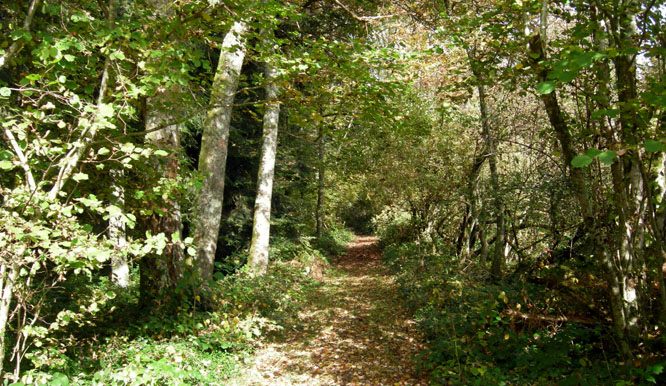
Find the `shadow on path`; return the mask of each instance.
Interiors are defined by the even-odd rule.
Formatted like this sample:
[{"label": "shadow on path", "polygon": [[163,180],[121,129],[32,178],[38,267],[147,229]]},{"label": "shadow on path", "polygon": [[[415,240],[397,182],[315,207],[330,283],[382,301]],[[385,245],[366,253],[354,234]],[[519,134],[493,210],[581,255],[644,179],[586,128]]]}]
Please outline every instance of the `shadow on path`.
[{"label": "shadow on path", "polygon": [[427,385],[426,381],[416,373],[411,358],[423,348],[414,323],[402,306],[392,277],[382,265],[375,237],[359,236],[350,244],[347,254],[335,258],[320,287],[308,295],[308,305],[299,313],[297,324],[289,327],[278,337],[267,342],[258,350],[250,366],[228,384],[233,385]]}]

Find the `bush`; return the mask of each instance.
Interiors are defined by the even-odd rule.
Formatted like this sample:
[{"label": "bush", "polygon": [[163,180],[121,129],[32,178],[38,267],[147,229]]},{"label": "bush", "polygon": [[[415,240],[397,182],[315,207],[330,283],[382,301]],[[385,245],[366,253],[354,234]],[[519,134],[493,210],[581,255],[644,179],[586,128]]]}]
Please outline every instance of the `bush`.
[{"label": "bush", "polygon": [[475,385],[496,384],[552,384],[575,385],[610,384],[645,384],[659,382],[663,363],[659,356],[645,356],[645,361],[624,362],[618,357],[609,333],[602,325],[584,324],[552,320],[540,316],[560,313],[565,304],[558,304],[558,299],[548,288],[528,283],[510,284],[494,284],[480,280],[474,272],[461,272],[453,259],[445,256],[420,256],[414,243],[390,244],[383,252],[383,261],[397,274],[397,282],[405,302],[414,312],[429,346],[420,359],[421,368],[431,375],[432,384],[448,385],[453,384]]},{"label": "bush", "polygon": [[372,220],[376,234],[379,238],[379,243],[381,247],[385,247],[389,245],[397,245],[413,241],[416,239],[411,222],[411,216],[408,212],[403,212],[386,209],[376,216]]},{"label": "bush", "polygon": [[354,237],[354,233],[347,229],[342,227],[334,227],[334,228],[323,231],[321,236],[315,243],[316,248],[321,251],[326,255],[330,257],[340,255],[346,252],[347,245]]}]

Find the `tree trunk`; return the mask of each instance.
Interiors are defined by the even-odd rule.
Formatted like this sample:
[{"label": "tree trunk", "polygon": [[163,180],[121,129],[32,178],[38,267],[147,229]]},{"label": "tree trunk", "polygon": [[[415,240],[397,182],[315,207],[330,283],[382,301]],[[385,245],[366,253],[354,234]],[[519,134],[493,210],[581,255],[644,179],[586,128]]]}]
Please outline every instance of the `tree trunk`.
[{"label": "tree trunk", "polygon": [[197,252],[196,267],[200,282],[205,283],[212,279],[217,242],[222,211],[226,162],[230,124],[234,97],[238,84],[241,70],[246,51],[248,25],[243,21],[236,21],[224,38],[219,61],[212,88],[208,113],[205,119],[203,135],[199,160],[199,172],[204,176],[195,209],[196,213],[194,236]]},{"label": "tree trunk", "polygon": [[[585,229],[593,244],[594,254],[604,272],[609,289],[608,293],[609,297],[614,328],[623,355],[629,356],[631,351],[626,334],[627,323],[623,310],[623,289],[615,274],[613,258],[606,249],[608,241],[603,237],[603,226],[599,223],[601,219],[594,213],[589,196],[585,175],[582,169],[572,167],[571,162],[576,154],[573,146],[569,129],[561,111],[555,91],[541,95],[548,117],[558,140],[562,151],[562,158],[569,173],[569,181],[579,206]],[[543,48],[539,35],[534,35],[530,42],[531,59],[536,68],[540,68],[537,79],[542,82],[547,80],[548,70],[540,66],[539,62],[545,59]]]},{"label": "tree trunk", "polygon": [[4,372],[4,358],[6,350],[6,343],[5,336],[6,330],[9,320],[9,314],[15,282],[18,277],[19,269],[16,265],[4,262],[0,267],[0,348],[0,374]]},{"label": "tree trunk", "polygon": [[[140,275],[140,302],[145,308],[165,305],[173,306],[181,303],[174,290],[183,277],[185,259],[181,241],[183,229],[179,198],[167,197],[153,212],[148,225],[153,235],[164,234],[169,241],[160,255],[148,254],[139,261]],[[145,142],[170,154],[165,158],[156,158],[152,163],[158,177],[162,178],[162,185],[168,187],[177,183],[179,174],[181,145],[180,140],[182,127],[177,122],[183,114],[183,103],[185,96],[181,87],[176,82],[167,88],[160,87],[154,96],[147,100],[144,119],[146,133]],[[166,0],[151,0],[156,18],[173,19],[174,13],[170,7],[172,3]],[[152,59],[149,64],[157,68],[163,67],[160,59]]]},{"label": "tree trunk", "polygon": [[[183,276],[184,252],[179,241],[182,237],[183,229],[179,199],[171,197],[164,200],[161,208],[155,209],[150,221],[150,227],[152,234],[164,234],[170,241],[163,250],[161,255],[148,255],[143,257],[140,262],[140,283],[141,303],[145,306],[149,306],[162,303],[166,300],[175,301],[175,294],[171,293]],[[178,104],[182,102],[183,94],[179,86],[174,85],[154,96],[148,101],[145,120],[146,124],[146,142],[169,153],[164,162],[157,161],[153,164],[165,183],[177,181],[180,164],[179,159],[181,126],[173,123],[178,119],[179,113],[177,109]]]},{"label": "tree trunk", "polygon": [[121,213],[111,216],[109,220],[108,236],[112,243],[115,249],[114,254],[111,259],[111,280],[117,287],[125,288],[129,286],[129,267],[126,250],[127,242],[125,233],[126,229],[126,225],[123,219],[124,207],[125,199],[124,194],[125,194],[121,179],[124,175],[123,170],[111,170],[111,175],[113,183],[112,190],[112,195],[114,199],[113,204],[121,209]]},{"label": "tree trunk", "polygon": [[[491,185],[494,195],[494,206],[496,218],[496,235],[491,267],[491,274],[494,279],[498,279],[502,277],[505,263],[505,250],[507,245],[504,206],[504,202],[500,190],[497,168],[497,163],[496,150],[497,144],[496,135],[493,131],[490,121],[487,105],[487,97],[484,84],[480,82],[477,86],[479,97],[479,104],[482,133],[484,138],[490,172]],[[473,73],[479,81],[483,81],[484,77],[476,61],[475,53],[475,48],[471,48],[467,50],[468,59]]]},{"label": "tree trunk", "polygon": [[479,236],[481,244],[481,249],[479,259],[479,265],[485,268],[487,261],[489,252],[489,248],[486,231],[486,225],[484,220],[482,220],[480,226]]},{"label": "tree trunk", "polygon": [[[664,280],[663,268],[666,254],[666,248],[664,244],[664,226],[666,223],[666,212],[662,210],[658,212],[655,206],[655,202],[664,202],[666,199],[666,155],[661,154],[656,174],[655,184],[658,189],[656,195],[660,197],[658,201],[655,197],[648,196],[649,209],[651,216],[651,227],[658,247],[658,251],[653,268],[654,281],[657,283],[658,289],[659,320],[662,326],[666,325],[666,284]],[[646,192],[650,195],[650,189],[646,186]],[[645,184],[649,183],[647,177],[644,177]]]},{"label": "tree trunk", "polygon": [[277,144],[280,104],[278,100],[279,89],[275,83],[276,71],[272,64],[267,62],[265,66],[266,100],[263,125],[263,138],[262,153],[259,168],[257,190],[254,213],[253,231],[248,264],[253,275],[264,275],[267,269],[269,254],[270,224],[272,191]]},{"label": "tree trunk", "polygon": [[456,253],[461,263],[470,257],[473,246],[472,238],[473,229],[479,226],[478,221],[481,210],[481,205],[478,194],[478,188],[479,176],[484,163],[488,156],[487,141],[484,140],[484,144],[480,152],[475,158],[471,169],[468,175],[468,182],[466,191],[467,199],[468,200],[465,206],[465,214],[462,221],[456,247]]},{"label": "tree trunk", "polygon": [[317,141],[318,151],[317,180],[318,183],[317,192],[316,221],[316,235],[319,240],[322,236],[324,224],[323,214],[324,206],[324,196],[325,174],[325,167],[324,163],[325,159],[325,151],[323,129],[320,125]]}]

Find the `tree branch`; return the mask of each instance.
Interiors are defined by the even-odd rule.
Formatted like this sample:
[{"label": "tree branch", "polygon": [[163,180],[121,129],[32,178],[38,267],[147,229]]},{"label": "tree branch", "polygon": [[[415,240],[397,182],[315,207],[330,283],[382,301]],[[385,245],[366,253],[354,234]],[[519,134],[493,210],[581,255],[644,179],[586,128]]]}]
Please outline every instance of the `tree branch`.
[{"label": "tree branch", "polygon": [[36,185],[35,180],[31,171],[26,157],[24,153],[20,147],[13,134],[9,129],[10,128],[5,128],[5,134],[13,149],[19,159],[21,165],[24,170],[26,177],[27,182],[30,189],[32,191],[36,190]]},{"label": "tree branch", "polygon": [[[5,54],[0,56],[0,70],[5,67],[8,62],[18,53],[25,43],[24,37],[22,37],[15,41],[9,48]],[[37,8],[41,2],[41,0],[32,0],[25,19],[24,18],[23,29],[27,32],[29,32],[31,27],[32,21]]]},{"label": "tree branch", "polygon": [[[95,137],[100,126],[100,111],[102,108],[106,92],[107,92],[110,74],[111,62],[110,56],[107,56],[104,64],[100,86],[96,110],[89,128],[83,132],[81,142],[72,148],[61,161],[61,165],[55,182],[47,197],[54,200],[58,195],[64,185],[70,177],[91,143]],[[109,3],[108,23],[110,28],[114,25],[115,0],[110,0]]]}]

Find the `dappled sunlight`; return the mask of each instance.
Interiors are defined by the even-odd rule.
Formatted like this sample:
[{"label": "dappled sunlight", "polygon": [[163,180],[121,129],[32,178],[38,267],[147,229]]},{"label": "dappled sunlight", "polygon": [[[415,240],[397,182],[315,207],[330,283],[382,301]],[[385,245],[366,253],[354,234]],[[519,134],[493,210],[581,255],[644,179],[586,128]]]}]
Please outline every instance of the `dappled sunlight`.
[{"label": "dappled sunlight", "polygon": [[309,295],[309,305],[299,313],[297,321],[262,346],[249,366],[240,376],[231,381],[231,385],[426,385],[425,377],[418,375],[411,358],[423,349],[414,321],[408,318],[408,312],[402,307],[392,278],[380,262],[380,256],[374,237],[358,237],[350,246],[347,254],[333,259],[333,267],[324,279],[324,284]]}]

